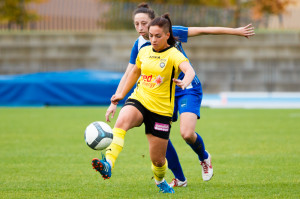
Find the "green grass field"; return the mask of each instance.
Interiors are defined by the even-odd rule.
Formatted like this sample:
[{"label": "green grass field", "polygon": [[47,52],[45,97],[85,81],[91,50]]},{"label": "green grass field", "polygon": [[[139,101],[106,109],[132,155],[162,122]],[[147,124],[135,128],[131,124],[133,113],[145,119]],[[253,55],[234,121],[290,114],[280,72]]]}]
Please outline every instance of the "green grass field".
[{"label": "green grass field", "polygon": [[[195,154],[183,140],[180,135],[178,123],[174,123],[172,127],[171,138],[180,158],[184,172],[188,180],[188,188],[176,188],[174,195],[166,195],[159,193],[152,177],[151,164],[148,152],[148,145],[143,126],[129,131],[126,136],[124,149],[118,159],[111,179],[104,181],[97,172],[92,169],[91,162],[92,158],[100,156],[100,152],[91,150],[84,142],[84,131],[86,126],[93,121],[100,120],[104,121],[104,114],[107,107],[47,107],[45,108],[0,108],[0,198],[123,198],[155,198],[159,197],[168,198],[300,198],[300,110],[215,109],[202,108],[202,117],[197,126],[197,130],[203,138],[206,144],[206,148],[211,154],[215,174],[211,181],[203,182],[201,176],[201,168]],[[173,177],[172,173],[168,170],[166,178],[169,182]],[[114,124],[115,120],[110,125]]]}]

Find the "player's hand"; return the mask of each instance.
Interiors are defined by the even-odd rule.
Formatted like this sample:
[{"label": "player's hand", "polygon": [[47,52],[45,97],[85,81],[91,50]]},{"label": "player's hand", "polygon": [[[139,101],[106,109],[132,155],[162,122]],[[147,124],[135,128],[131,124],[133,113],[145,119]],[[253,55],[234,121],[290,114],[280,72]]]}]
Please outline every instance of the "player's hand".
[{"label": "player's hand", "polygon": [[253,24],[248,24],[248,25],[243,27],[237,28],[238,34],[238,35],[243,36],[247,38],[249,38],[251,36],[255,35],[254,28],[252,25]]},{"label": "player's hand", "polygon": [[116,94],[112,96],[111,101],[112,104],[117,105],[119,101],[120,101],[125,97],[120,94]]},{"label": "player's hand", "polygon": [[111,120],[114,116],[116,111],[117,105],[116,105],[112,103],[111,103],[109,107],[106,112],[105,116],[106,120],[106,122],[111,122],[109,118],[109,117],[111,113]]},{"label": "player's hand", "polygon": [[178,87],[182,88],[183,91],[186,87],[185,83],[182,81],[183,80],[173,78],[173,82],[175,82],[175,83]]}]

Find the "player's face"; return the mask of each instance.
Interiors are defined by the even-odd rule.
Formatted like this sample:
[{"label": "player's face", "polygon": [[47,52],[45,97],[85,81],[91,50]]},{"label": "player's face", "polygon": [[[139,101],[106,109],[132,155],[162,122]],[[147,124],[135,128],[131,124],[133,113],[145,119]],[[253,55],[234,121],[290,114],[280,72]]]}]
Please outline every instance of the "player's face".
[{"label": "player's face", "polygon": [[137,32],[147,40],[149,39],[149,37],[148,26],[151,21],[151,20],[148,14],[143,13],[139,13],[134,16],[134,25]]},{"label": "player's face", "polygon": [[149,31],[149,35],[150,41],[152,46],[155,51],[160,51],[168,47],[169,46],[167,42],[168,39],[170,35],[170,33],[165,33],[163,29],[164,28],[162,28],[158,26],[150,26]]}]

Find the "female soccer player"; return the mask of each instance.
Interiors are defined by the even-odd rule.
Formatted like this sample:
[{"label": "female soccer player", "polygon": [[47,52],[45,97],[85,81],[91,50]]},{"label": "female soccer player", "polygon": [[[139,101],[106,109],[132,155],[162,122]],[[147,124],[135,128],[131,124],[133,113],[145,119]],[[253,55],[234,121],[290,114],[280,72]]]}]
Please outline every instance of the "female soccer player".
[{"label": "female soccer player", "polygon": [[[151,46],[144,47],[137,55],[136,64],[130,72],[122,91],[112,96],[111,100],[115,105],[124,98],[140,77],[139,83],[121,110],[113,130],[114,136],[113,141],[106,151],[106,157],[101,160],[97,159],[93,159],[92,163],[95,169],[106,179],[111,176],[111,168],[113,168],[116,160],[123,147],[125,132],[132,128],[140,126],[143,122],[145,125],[145,131],[149,144],[149,149],[155,181],[160,190],[164,193],[174,193],[173,188],[168,185],[164,178],[167,168],[166,152],[167,148],[174,106],[175,96],[175,84],[183,90],[191,83],[195,76],[195,72],[185,56],[174,47],[176,41],[172,34],[172,25],[168,13],[160,17],[155,18],[149,25],[149,31]],[[177,79],[181,70],[185,75],[182,80]]]},{"label": "female soccer player", "polygon": [[[175,99],[175,106],[173,120],[176,121],[178,116],[177,111],[180,115],[180,131],[183,138],[191,147],[198,156],[202,169],[202,177],[204,181],[210,180],[213,175],[213,171],[211,162],[211,158],[209,154],[205,149],[205,146],[203,140],[199,134],[195,132],[195,129],[197,121],[200,117],[200,109],[202,98],[202,88],[199,80],[196,76],[191,85],[187,89],[183,90],[177,87],[176,86]],[[136,31],[141,35],[136,41],[132,49],[130,60],[125,73],[122,78],[117,89],[116,94],[121,92],[129,73],[135,65],[135,61],[139,50],[145,46],[150,45],[148,29],[148,25],[155,16],[154,11],[145,3],[141,3],[133,13],[133,18]],[[187,57],[182,47],[180,42],[187,42],[188,38],[189,37],[208,34],[222,34],[235,35],[249,37],[254,35],[253,27],[250,23],[248,26],[237,28],[213,27],[193,27],[173,26],[173,35],[181,41],[176,43],[176,47]],[[187,181],[184,175],[176,152],[170,140],[169,140],[166,157],[169,163],[168,165],[175,177],[170,184],[172,186],[187,186]],[[116,111],[116,105],[112,103],[106,113],[106,121],[110,121],[109,116],[113,118]],[[185,74],[180,74],[179,79],[183,78]]]}]

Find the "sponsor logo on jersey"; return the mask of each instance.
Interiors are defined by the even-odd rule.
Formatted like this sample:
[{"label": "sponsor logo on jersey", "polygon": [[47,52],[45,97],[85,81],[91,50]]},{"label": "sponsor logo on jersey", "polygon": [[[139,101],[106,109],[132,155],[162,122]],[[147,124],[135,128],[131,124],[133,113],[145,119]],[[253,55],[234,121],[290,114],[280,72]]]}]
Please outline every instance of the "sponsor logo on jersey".
[{"label": "sponsor logo on jersey", "polygon": [[165,67],[166,63],[167,60],[165,59],[160,59],[160,67],[163,68]]},{"label": "sponsor logo on jersey", "polygon": [[159,85],[163,82],[163,78],[159,75],[158,75],[155,80],[155,82],[158,86]]},{"label": "sponsor logo on jersey", "polygon": [[148,57],[151,59],[160,59],[160,56],[156,56],[152,55]]},{"label": "sponsor logo on jersey", "polygon": [[142,85],[147,87],[150,88],[155,88],[153,87],[158,86],[163,82],[163,78],[159,75],[155,77],[154,77],[151,75],[142,75],[141,78],[141,83],[144,84]]},{"label": "sponsor logo on jersey", "polygon": [[148,76],[146,75],[142,75],[142,81],[151,82],[152,78],[152,75]]}]

